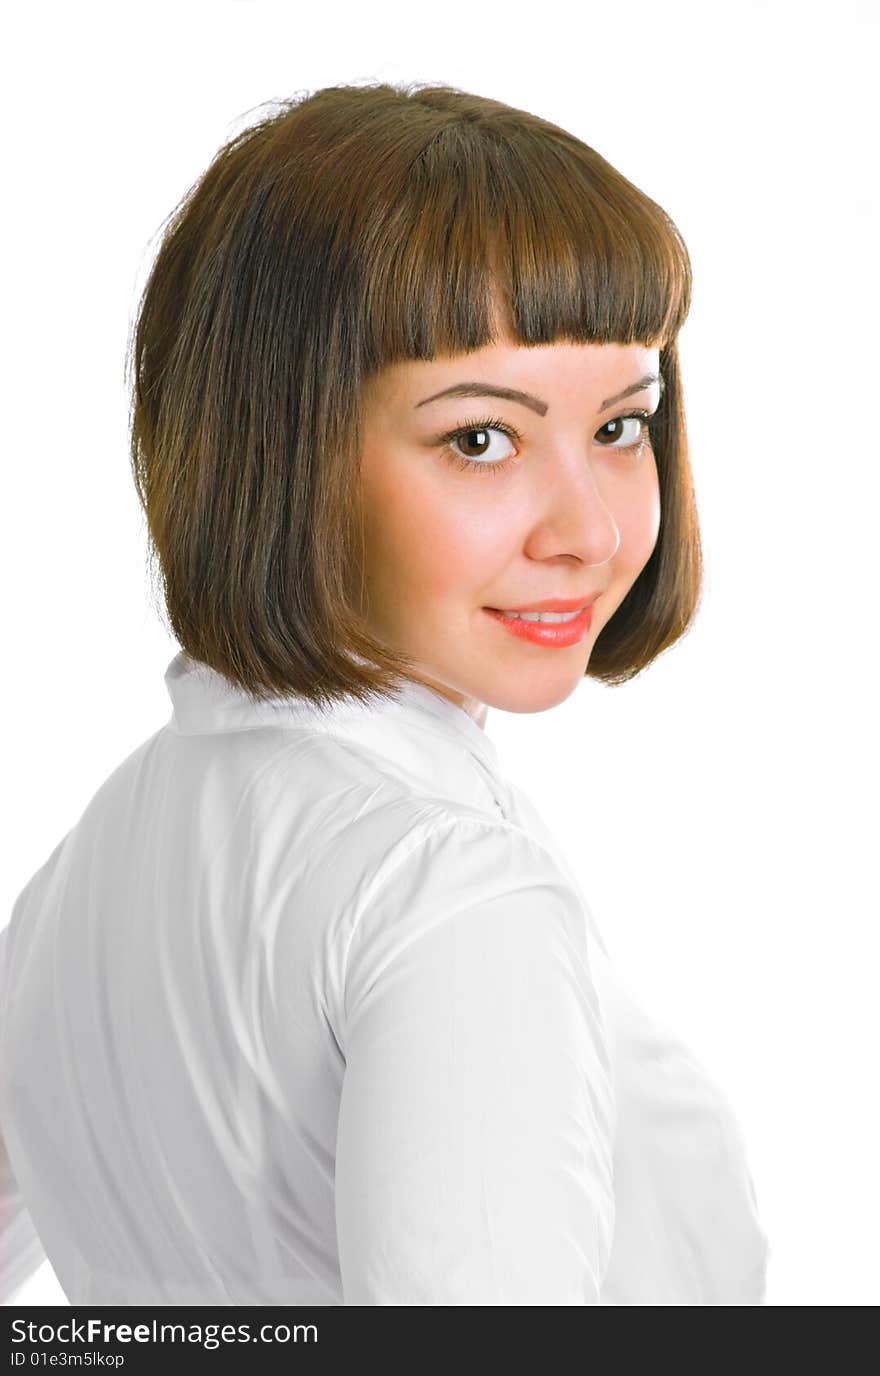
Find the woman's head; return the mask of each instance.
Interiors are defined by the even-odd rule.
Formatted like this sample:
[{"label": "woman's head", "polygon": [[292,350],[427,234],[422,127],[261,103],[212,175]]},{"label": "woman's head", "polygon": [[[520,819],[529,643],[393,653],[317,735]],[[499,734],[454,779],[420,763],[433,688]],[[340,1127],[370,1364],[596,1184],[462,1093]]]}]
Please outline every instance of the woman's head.
[{"label": "woman's head", "polygon": [[[173,631],[183,648],[258,697],[296,692],[318,701],[387,689],[401,673],[431,683],[454,699],[474,698],[514,711],[540,710],[565,698],[585,672],[610,684],[628,680],[686,631],[699,598],[701,563],[677,362],[677,335],[691,302],[688,252],[668,216],[584,143],[536,116],[446,87],[380,85],[333,87],[287,103],[227,143],[172,217],[145,288],[133,337],[132,462]],[[514,635],[484,609],[598,595],[591,627],[576,644],[552,649]],[[497,395],[428,397],[474,382],[531,395],[532,403]],[[657,412],[648,425],[627,415]],[[639,381],[637,393],[609,402]]]}]

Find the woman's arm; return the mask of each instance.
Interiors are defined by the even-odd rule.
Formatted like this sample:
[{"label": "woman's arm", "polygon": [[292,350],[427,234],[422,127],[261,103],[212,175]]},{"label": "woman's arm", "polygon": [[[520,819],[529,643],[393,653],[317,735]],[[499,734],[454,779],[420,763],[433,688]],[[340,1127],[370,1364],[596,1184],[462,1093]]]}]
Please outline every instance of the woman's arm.
[{"label": "woman's arm", "polygon": [[345,1303],[355,1305],[597,1305],[613,1234],[613,1109],[610,1071],[601,1013],[588,962],[585,919],[576,894],[544,847],[505,824],[464,816],[443,821],[408,849],[390,856],[386,875],[365,903],[347,956],[343,1042],[346,1065],[340,1108],[335,1175],[338,1241]]}]

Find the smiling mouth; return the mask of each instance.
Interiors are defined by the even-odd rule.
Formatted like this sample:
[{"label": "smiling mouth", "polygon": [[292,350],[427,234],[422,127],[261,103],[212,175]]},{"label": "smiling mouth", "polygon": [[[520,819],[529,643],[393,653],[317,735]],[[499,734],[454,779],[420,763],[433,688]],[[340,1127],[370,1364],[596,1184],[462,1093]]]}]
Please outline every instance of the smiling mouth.
[{"label": "smiling mouth", "polygon": [[583,606],[566,610],[536,610],[513,612],[488,607],[484,608],[488,616],[504,629],[506,633],[521,641],[544,647],[558,649],[573,646],[581,642],[591,629],[593,610],[591,603]]}]

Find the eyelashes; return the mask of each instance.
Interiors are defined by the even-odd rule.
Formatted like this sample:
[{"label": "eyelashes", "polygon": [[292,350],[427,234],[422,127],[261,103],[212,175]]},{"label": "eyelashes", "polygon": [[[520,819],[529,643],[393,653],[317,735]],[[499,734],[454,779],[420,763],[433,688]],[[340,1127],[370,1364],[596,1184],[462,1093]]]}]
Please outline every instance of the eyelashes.
[{"label": "eyelashes", "polygon": [[[501,433],[514,442],[521,443],[522,437],[513,425],[492,416],[487,416],[466,421],[439,437],[437,443],[443,446],[443,456],[461,470],[473,470],[495,475],[514,466],[516,461],[510,457],[500,460],[474,459],[462,454],[451,446],[457,441],[476,433],[493,431]],[[605,422],[600,430],[631,420],[639,421],[639,435],[635,441],[626,445],[611,443],[601,446],[617,452],[621,452],[638,458],[651,438],[651,427],[657,416],[658,407],[653,413],[642,410],[635,410]]]},{"label": "eyelashes", "polygon": [[461,469],[469,469],[483,471],[494,474],[513,466],[513,460],[509,458],[495,461],[469,458],[450,447],[454,442],[476,432],[495,431],[505,434],[508,438],[521,443],[521,435],[514,427],[492,416],[474,420],[470,420],[441,436],[439,441],[444,447],[444,456]]}]

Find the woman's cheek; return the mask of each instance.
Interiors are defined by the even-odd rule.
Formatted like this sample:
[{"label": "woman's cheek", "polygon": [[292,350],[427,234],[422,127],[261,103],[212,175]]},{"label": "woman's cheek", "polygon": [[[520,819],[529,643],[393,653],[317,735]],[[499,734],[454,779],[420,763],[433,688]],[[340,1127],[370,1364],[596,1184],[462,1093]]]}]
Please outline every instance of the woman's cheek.
[{"label": "woman's cheek", "polygon": [[630,574],[633,581],[643,569],[655,547],[659,534],[661,515],[659,484],[655,462],[652,461],[646,472],[644,481],[618,511],[618,524],[620,532],[620,543],[618,565]]},{"label": "woman's cheek", "polygon": [[424,525],[419,542],[420,554],[429,581],[435,589],[478,594],[485,586],[492,586],[515,554],[515,537],[516,525],[508,511],[498,504],[474,499],[468,502],[437,503],[431,519]]},{"label": "woman's cheek", "polygon": [[642,514],[641,530],[642,566],[646,563],[655,548],[659,535],[661,520],[661,507],[659,485],[656,464],[651,465],[652,476],[648,486],[648,492]]}]

